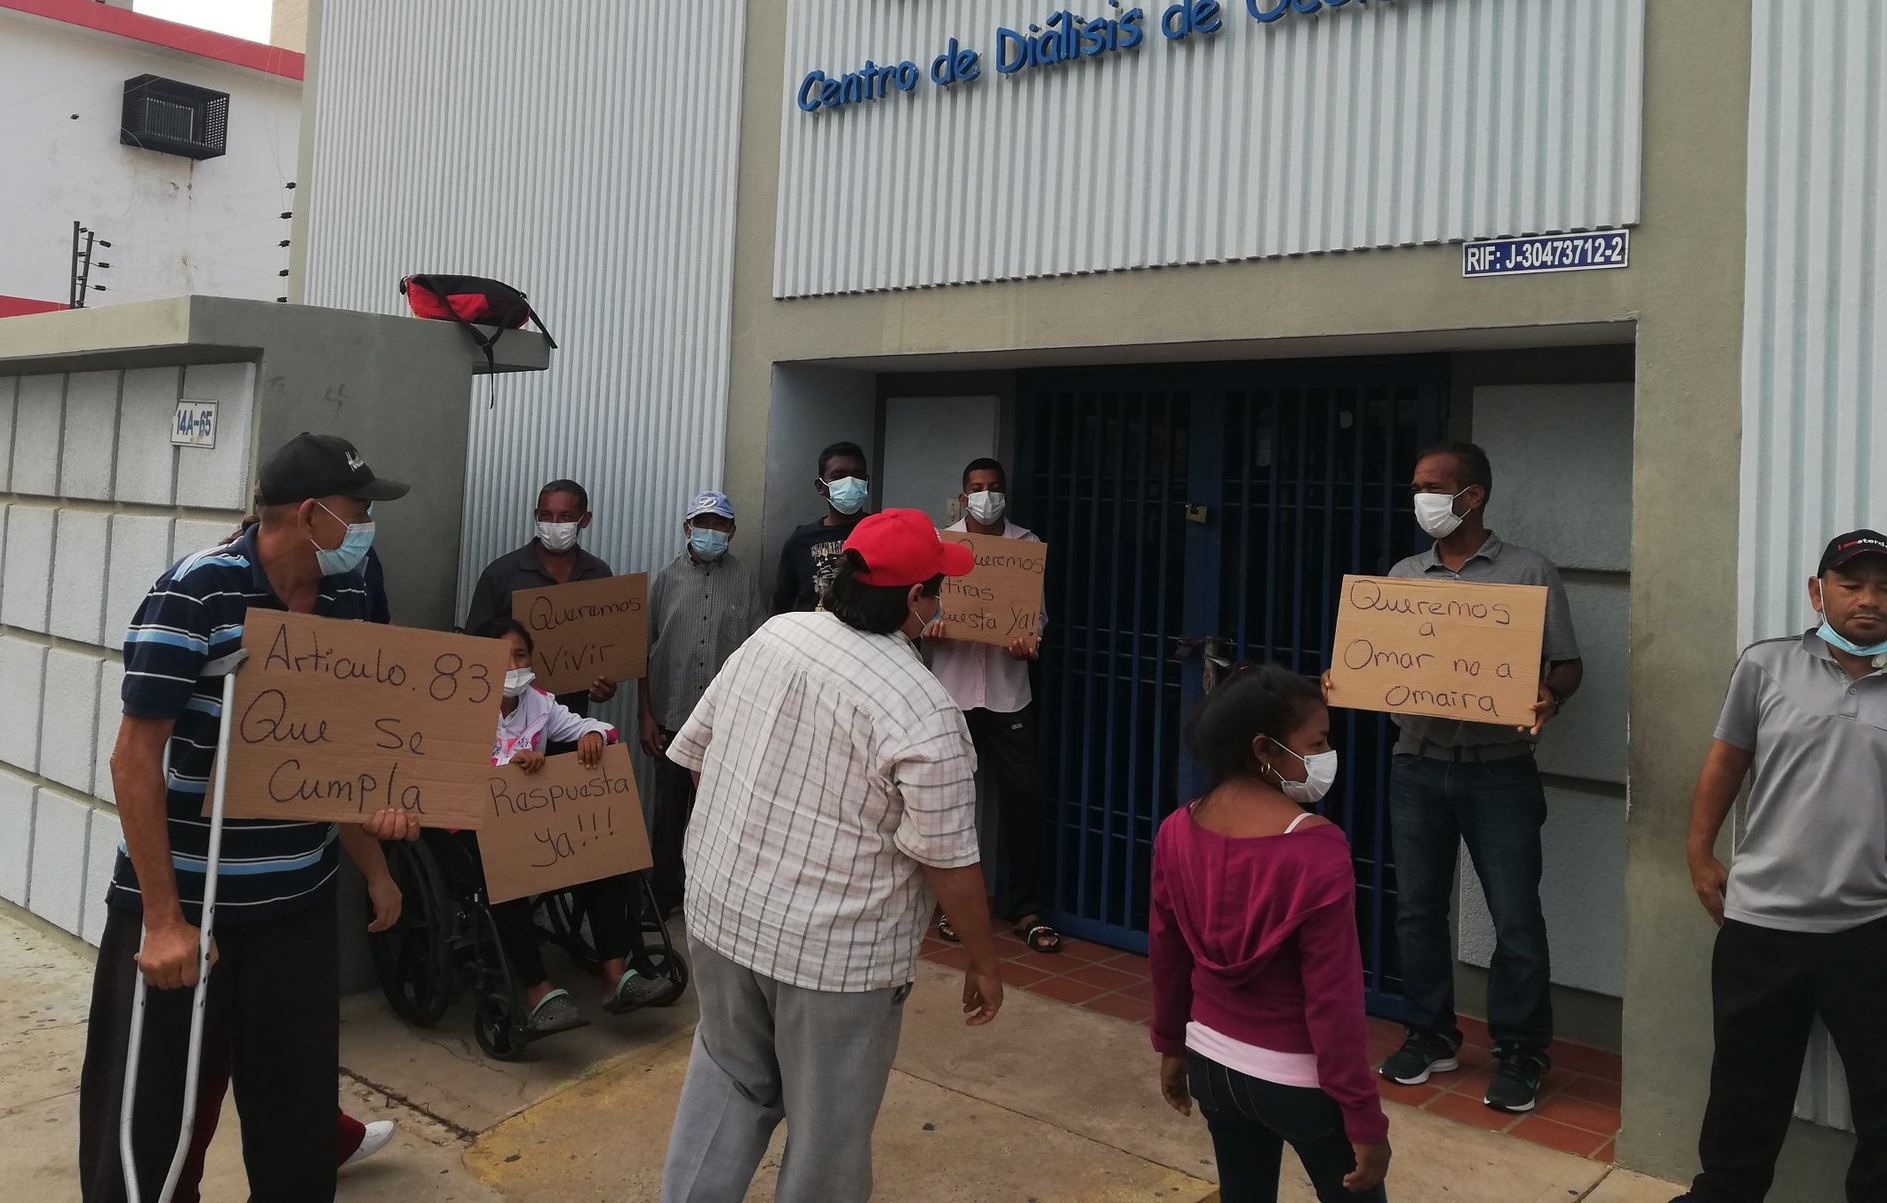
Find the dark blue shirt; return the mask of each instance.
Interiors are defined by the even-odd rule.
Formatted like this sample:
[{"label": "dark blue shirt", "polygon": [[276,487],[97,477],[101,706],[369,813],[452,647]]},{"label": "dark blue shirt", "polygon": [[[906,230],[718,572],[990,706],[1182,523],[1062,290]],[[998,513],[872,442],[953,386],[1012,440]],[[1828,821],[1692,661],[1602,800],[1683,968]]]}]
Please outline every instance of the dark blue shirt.
[{"label": "dark blue shirt", "polygon": [[[177,887],[186,922],[199,924],[208,847],[209,820],[201,816],[215,759],[223,685],[218,664],[240,648],[248,608],[284,609],[257,559],[253,526],[233,542],[185,557],[160,578],[139,608],[125,636],[122,702],[127,717],[173,720],[167,779],[168,830]],[[338,868],[338,838],[333,824],[226,818],[219,873],[217,923],[257,922],[287,914],[321,901]],[[369,618],[370,599],[359,572],[323,579],[314,613],[327,617],[362,620]],[[116,908],[141,911],[142,896],[129,858],[122,844],[106,901]]]}]

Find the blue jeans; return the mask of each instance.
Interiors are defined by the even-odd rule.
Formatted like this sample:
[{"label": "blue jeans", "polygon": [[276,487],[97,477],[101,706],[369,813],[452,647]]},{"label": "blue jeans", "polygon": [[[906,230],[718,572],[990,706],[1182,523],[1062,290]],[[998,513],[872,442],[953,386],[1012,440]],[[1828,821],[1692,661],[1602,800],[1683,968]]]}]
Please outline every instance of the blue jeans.
[{"label": "blue jeans", "polygon": [[1355,1151],[1345,1134],[1341,1112],[1336,1102],[1321,1090],[1281,1085],[1242,1074],[1195,1052],[1187,1052],[1189,1092],[1197,1102],[1213,1139],[1224,1203],[1277,1203],[1283,1144],[1289,1143],[1297,1154],[1321,1203],[1387,1203],[1383,1186],[1355,1195],[1343,1186],[1343,1177],[1356,1169]]},{"label": "blue jeans", "polygon": [[1548,937],[1539,894],[1542,871],[1541,831],[1546,817],[1545,794],[1532,755],[1485,762],[1441,760],[1397,753],[1390,778],[1390,816],[1398,891],[1397,929],[1409,1027],[1428,1032],[1453,1033],[1457,1026],[1454,999],[1454,957],[1450,927],[1450,896],[1459,845],[1464,841],[1484,892],[1497,935],[1488,988],[1488,1024],[1493,1041],[1544,1050],[1552,1039]]}]

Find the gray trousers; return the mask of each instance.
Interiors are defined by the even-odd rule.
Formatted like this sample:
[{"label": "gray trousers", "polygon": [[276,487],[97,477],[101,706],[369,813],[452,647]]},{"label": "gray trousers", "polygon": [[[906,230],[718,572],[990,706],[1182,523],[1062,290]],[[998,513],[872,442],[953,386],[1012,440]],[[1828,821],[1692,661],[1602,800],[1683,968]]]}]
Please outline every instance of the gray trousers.
[{"label": "gray trousers", "polygon": [[661,1203],[741,1203],[777,1126],[784,1117],[789,1134],[775,1197],[776,1203],[866,1203],[872,1189],[871,1136],[898,1046],[904,1003],[911,986],[852,993],[811,990],[784,984],[734,963],[697,941],[689,951],[700,1016],[665,1164]]}]

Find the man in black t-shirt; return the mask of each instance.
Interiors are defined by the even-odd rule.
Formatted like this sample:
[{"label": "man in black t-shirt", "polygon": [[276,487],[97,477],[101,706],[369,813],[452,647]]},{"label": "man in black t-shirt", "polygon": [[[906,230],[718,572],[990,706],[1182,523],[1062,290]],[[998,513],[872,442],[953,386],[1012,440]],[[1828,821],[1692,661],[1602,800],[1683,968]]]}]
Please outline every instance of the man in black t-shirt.
[{"label": "man in black t-shirt", "polygon": [[820,519],[795,529],[782,547],[771,607],[773,614],[815,610],[838,569],[845,540],[858,522],[868,515],[869,471],[864,451],[854,442],[837,442],[824,449],[819,456],[816,490],[826,500],[828,512]]}]

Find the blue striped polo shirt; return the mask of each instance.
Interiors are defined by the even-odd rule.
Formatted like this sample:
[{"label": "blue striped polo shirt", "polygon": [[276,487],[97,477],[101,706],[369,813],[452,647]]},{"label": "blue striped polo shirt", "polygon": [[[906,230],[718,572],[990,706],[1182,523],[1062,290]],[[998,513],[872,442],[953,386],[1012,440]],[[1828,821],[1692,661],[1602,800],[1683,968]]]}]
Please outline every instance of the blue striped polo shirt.
[{"label": "blue striped polo shirt", "polygon": [[[167,785],[168,830],[176,883],[186,922],[199,924],[209,838],[209,820],[201,815],[214,765],[223,686],[218,663],[240,648],[248,608],[285,609],[264,573],[255,550],[256,526],[233,542],[185,557],[160,578],[139,607],[124,638],[123,712],[130,717],[174,720]],[[221,853],[217,908],[217,923],[258,922],[290,913],[320,901],[338,869],[338,837],[334,824],[226,818]],[[371,602],[360,573],[324,578],[314,613],[327,617],[367,620]],[[124,910],[141,911],[142,897],[125,845],[121,844],[106,902]]]}]

